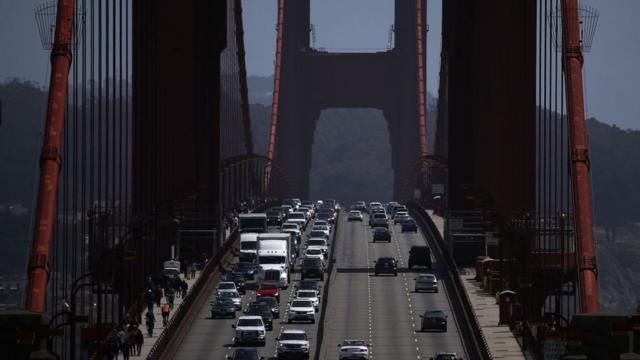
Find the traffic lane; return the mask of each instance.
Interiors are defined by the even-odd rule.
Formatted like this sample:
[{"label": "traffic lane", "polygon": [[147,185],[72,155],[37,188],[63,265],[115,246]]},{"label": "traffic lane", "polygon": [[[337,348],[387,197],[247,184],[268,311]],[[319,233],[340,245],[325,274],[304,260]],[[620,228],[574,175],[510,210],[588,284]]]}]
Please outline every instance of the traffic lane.
[{"label": "traffic lane", "polygon": [[[371,281],[372,307],[373,316],[371,349],[373,358],[384,359],[417,359],[419,354],[418,340],[414,331],[416,323],[416,315],[409,295],[407,277],[405,272],[399,272],[397,276],[384,274],[377,276],[370,274]],[[366,230],[367,247],[372,268],[375,264],[372,262],[380,257],[398,257],[397,245],[394,238],[390,243],[380,242],[373,243],[371,229]]]},{"label": "traffic lane", "polygon": [[335,359],[338,350],[337,345],[346,339],[356,339],[369,340],[369,330],[370,320],[368,286],[368,279],[366,253],[363,237],[363,224],[359,222],[349,222],[342,217],[336,236],[335,263],[331,279],[327,309],[324,326],[324,334],[320,359]]},{"label": "traffic lane", "polygon": [[[204,304],[198,311],[197,319],[193,322],[179,347],[175,359],[195,359],[204,358],[223,359],[227,355],[231,355],[235,348],[233,342],[234,330],[232,326],[238,319],[210,319],[210,302],[215,301],[215,288],[208,296],[209,301]],[[283,318],[286,322],[287,303],[292,299],[295,286],[290,286],[285,290],[281,290],[280,319],[274,319],[273,330],[266,333],[266,343],[264,347],[246,345],[238,347],[256,347],[262,356],[266,358],[274,358],[277,351],[277,345],[274,339],[281,333]],[[317,325],[297,324],[288,327],[299,329],[301,328],[307,330],[309,336],[315,338],[317,331]],[[243,296],[242,305],[244,311],[250,302],[255,301],[255,291],[247,290],[247,293]],[[300,275],[294,273],[292,278],[296,283]],[[270,227],[269,232],[277,232],[279,228]],[[236,317],[243,315],[242,311],[237,311]],[[314,346],[313,339],[310,345]],[[237,262],[237,256],[233,262]]]},{"label": "traffic lane", "polygon": [[[456,319],[452,309],[445,285],[440,274],[447,270],[445,265],[438,263],[432,255],[432,271],[416,268],[406,271],[410,296],[416,315],[421,315],[427,310],[442,310],[447,316],[447,332],[440,332],[434,331],[424,332],[420,331],[421,318],[416,318],[416,332],[422,357],[432,357],[436,351],[451,351],[456,352],[465,358],[467,358]],[[420,230],[416,233],[402,233],[400,225],[395,225],[393,229],[393,237],[398,247],[398,257],[401,257],[402,269],[407,267],[411,246],[423,246],[427,245],[424,235]],[[421,273],[434,273],[438,278],[438,293],[416,293],[414,287],[414,278]]]}]

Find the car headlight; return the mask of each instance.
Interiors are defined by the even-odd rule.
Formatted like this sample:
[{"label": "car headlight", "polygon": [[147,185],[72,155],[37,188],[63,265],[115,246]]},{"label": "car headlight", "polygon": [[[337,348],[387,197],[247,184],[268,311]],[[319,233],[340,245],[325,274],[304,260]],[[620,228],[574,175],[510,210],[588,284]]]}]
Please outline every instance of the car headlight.
[{"label": "car headlight", "polygon": [[265,335],[265,331],[261,330],[259,332],[260,335]]}]

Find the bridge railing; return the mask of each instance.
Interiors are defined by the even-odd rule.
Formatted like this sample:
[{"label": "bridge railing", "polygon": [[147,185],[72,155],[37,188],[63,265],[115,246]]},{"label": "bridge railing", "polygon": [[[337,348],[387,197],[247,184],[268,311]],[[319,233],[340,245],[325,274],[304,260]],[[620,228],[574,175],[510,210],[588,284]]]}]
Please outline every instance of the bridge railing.
[{"label": "bridge railing", "polygon": [[[177,341],[176,336],[186,329],[182,325],[184,320],[190,313],[194,304],[207,284],[209,279],[215,272],[220,270],[223,264],[223,260],[228,254],[239,237],[239,231],[236,229],[223,244],[219,251],[210,259],[204,267],[201,274],[176,311],[174,316],[170,320],[151,349],[148,355],[147,359],[160,359],[169,347],[172,340]],[[272,205],[271,203],[264,203],[259,205],[254,211],[262,211]]]},{"label": "bridge railing", "polygon": [[492,356],[481,328],[463,284],[458,272],[456,263],[452,256],[447,250],[445,242],[433,221],[424,208],[413,202],[408,204],[408,207],[415,216],[418,223],[425,232],[432,251],[437,258],[446,264],[448,272],[443,273],[450,277],[450,281],[444,283],[452,285],[447,289],[452,301],[451,305],[455,313],[462,316],[462,322],[458,322],[459,327],[465,347],[469,353],[468,354],[471,359],[492,359]]}]

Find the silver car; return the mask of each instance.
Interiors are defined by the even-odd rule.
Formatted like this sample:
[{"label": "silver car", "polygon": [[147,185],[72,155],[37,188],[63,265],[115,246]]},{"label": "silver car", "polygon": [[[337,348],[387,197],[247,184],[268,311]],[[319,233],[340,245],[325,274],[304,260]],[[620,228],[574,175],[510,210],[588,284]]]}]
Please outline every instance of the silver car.
[{"label": "silver car", "polygon": [[436,276],[432,274],[419,274],[415,279],[415,292],[426,291],[432,291],[436,293],[438,292],[438,282]]}]

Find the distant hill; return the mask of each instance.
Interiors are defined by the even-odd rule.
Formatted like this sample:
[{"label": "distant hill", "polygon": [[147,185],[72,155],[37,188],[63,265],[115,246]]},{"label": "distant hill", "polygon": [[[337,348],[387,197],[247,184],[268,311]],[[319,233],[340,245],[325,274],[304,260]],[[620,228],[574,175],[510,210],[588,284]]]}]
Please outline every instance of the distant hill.
[{"label": "distant hill", "polygon": [[[640,131],[626,130],[591,119],[587,121],[590,136],[590,154],[591,158],[599,273],[602,306],[605,310],[630,311],[635,309],[640,297],[640,264],[637,260],[640,256],[640,192],[635,185],[640,183]],[[0,127],[0,244],[4,260],[0,264],[0,275],[24,272],[29,241],[29,233],[42,133],[47,93],[35,84],[17,80],[0,83],[0,99],[3,105],[3,121]],[[392,182],[387,128],[381,113],[373,109],[330,109],[323,113],[317,128],[313,149],[312,179],[313,197],[333,196],[347,203],[357,199],[390,199]],[[270,123],[272,77],[249,77],[252,125],[256,153],[265,154]],[[428,115],[429,128],[434,129],[435,114],[431,105]],[[428,101],[433,105],[436,100],[430,97]]]}]

